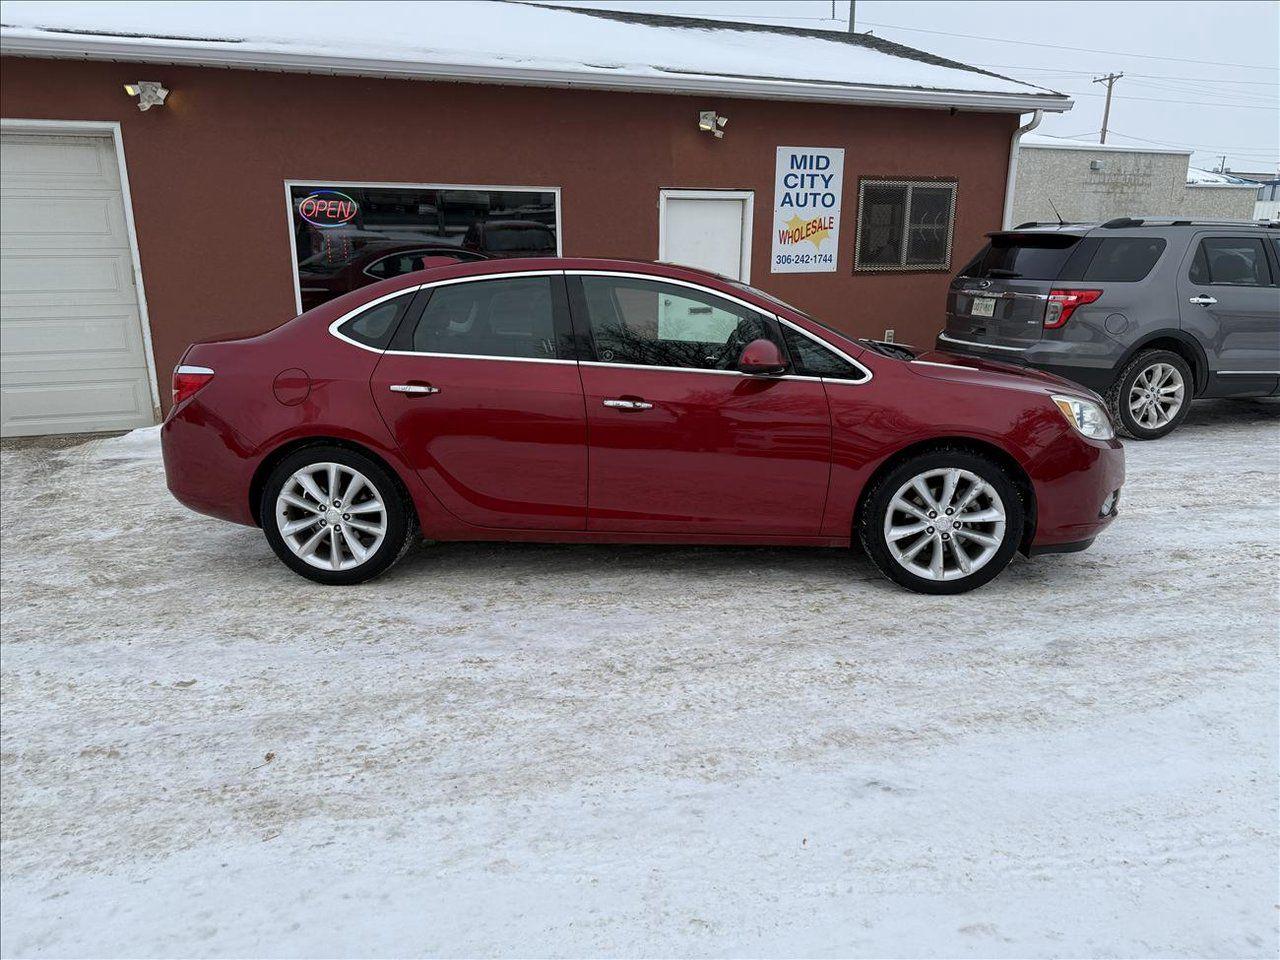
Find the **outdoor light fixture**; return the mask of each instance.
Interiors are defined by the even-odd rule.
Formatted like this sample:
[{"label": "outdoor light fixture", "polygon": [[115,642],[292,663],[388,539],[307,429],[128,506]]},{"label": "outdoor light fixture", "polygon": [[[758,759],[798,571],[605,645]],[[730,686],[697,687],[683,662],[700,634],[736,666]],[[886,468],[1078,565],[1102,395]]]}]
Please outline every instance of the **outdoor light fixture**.
[{"label": "outdoor light fixture", "polygon": [[715,138],[720,139],[724,137],[724,128],[728,121],[727,117],[717,115],[713,109],[699,112],[698,129],[702,132],[712,133]]},{"label": "outdoor light fixture", "polygon": [[154,106],[163,105],[170,91],[158,81],[138,81],[124,84],[124,91],[130,96],[138,98],[138,109],[145,112]]}]

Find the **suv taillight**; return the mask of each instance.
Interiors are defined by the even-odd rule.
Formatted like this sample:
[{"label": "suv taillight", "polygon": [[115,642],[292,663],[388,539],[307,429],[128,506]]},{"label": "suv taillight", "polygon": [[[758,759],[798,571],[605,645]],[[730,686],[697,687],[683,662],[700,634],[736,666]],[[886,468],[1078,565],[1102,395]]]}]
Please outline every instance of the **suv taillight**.
[{"label": "suv taillight", "polygon": [[180,365],[174,369],[172,381],[172,401],[175,406],[192,396],[211,381],[214,375],[214,370],[205,367],[186,365]]},{"label": "suv taillight", "polygon": [[1054,289],[1050,291],[1043,324],[1045,329],[1054,329],[1062,327],[1078,307],[1095,302],[1104,291],[1093,289]]}]

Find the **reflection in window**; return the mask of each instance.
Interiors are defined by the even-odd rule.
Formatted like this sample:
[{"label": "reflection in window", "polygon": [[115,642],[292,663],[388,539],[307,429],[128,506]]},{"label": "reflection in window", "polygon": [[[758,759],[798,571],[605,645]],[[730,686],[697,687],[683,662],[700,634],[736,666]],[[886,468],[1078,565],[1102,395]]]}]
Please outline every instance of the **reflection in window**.
[{"label": "reflection in window", "polygon": [[949,181],[862,181],[860,185],[858,224],[854,269],[873,271],[904,270],[940,270],[949,268],[957,184]]},{"label": "reflection in window", "polygon": [[387,347],[394,332],[397,320],[414,295],[410,293],[370,307],[351,319],[340,328],[340,333],[367,346],[383,349]]},{"label": "reflection in window", "polygon": [[421,352],[532,359],[552,359],[556,358],[551,282],[548,276],[477,281],[443,286],[434,289],[414,332],[412,349]]},{"label": "reflection in window", "polygon": [[[556,255],[556,194],[546,190],[465,190],[407,187],[354,187],[337,183],[320,186],[290,186],[291,213],[297,260],[297,277],[304,310],[373,282],[419,269],[422,257],[443,257],[467,261],[497,257]],[[497,246],[482,239],[491,235],[502,238]],[[482,238],[475,243],[467,242],[472,236]]]},{"label": "reflection in window", "polygon": [[743,347],[757,338],[776,339],[762,315],[726,300],[688,288],[652,281],[624,278],[582,276],[581,283],[598,361],[697,369],[735,369]]},{"label": "reflection in window", "polygon": [[1203,239],[1198,249],[1188,277],[1193,283],[1262,286],[1270,286],[1270,273],[1262,240],[1253,238],[1235,238],[1213,237]]},{"label": "reflection in window", "polygon": [[784,333],[788,349],[795,364],[797,373],[808,376],[860,381],[866,378],[866,374],[859,368],[830,349],[816,342],[809,337],[790,328],[785,328]]}]

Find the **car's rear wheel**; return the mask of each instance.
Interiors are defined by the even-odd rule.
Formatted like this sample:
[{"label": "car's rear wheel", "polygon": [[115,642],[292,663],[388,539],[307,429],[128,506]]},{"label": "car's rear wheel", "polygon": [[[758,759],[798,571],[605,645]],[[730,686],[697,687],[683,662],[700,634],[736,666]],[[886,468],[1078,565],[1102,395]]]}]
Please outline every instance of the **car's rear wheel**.
[{"label": "car's rear wheel", "polygon": [[1124,369],[1106,398],[1113,417],[1124,435],[1136,439],[1148,440],[1162,437],[1173,431],[1186,417],[1193,392],[1193,374],[1185,359],[1169,350],[1143,350]]},{"label": "car's rear wheel", "polygon": [[866,496],[857,523],[859,539],[870,558],[884,576],[914,591],[932,594],[957,594],[988,583],[1008,565],[1022,537],[1025,511],[1016,486],[1002,467],[986,457],[964,450],[944,449],[913,456],[878,479]]},{"label": "car's rear wheel", "polygon": [[409,549],[416,531],[412,509],[394,478],[376,461],[356,451],[340,447],[316,445],[296,451],[275,467],[264,486],[260,514],[266,538],[278,557],[296,573],[322,584],[345,585],[366,581],[385,571]]}]

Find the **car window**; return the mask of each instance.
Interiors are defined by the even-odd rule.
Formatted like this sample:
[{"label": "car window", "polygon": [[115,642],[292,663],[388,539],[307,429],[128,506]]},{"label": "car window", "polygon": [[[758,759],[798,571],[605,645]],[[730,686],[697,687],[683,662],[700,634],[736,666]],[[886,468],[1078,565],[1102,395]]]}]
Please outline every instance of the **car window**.
[{"label": "car window", "polygon": [[423,250],[401,252],[383,257],[367,267],[365,271],[369,275],[383,279],[402,275],[418,269],[418,265],[427,251]]},{"label": "car window", "polygon": [[991,237],[988,247],[964,269],[962,275],[979,278],[1010,278],[1048,280],[1056,279],[1081,238],[1077,236],[1054,233],[1050,234],[997,234]]},{"label": "car window", "polygon": [[555,251],[555,238],[549,230],[536,227],[523,228],[509,227],[491,227],[486,238],[486,249],[499,252],[551,253]]},{"label": "car window", "polygon": [[677,285],[639,279],[582,275],[581,280],[583,301],[598,361],[695,369],[734,370],[743,347],[759,337],[777,341],[770,324],[761,314],[720,297]]},{"label": "car window", "polygon": [[441,286],[434,289],[414,332],[411,349],[418,352],[532,359],[556,359],[554,316],[550,276],[486,280]]},{"label": "car window", "polygon": [[1189,273],[1189,278],[1193,283],[1223,285],[1269,286],[1271,282],[1263,240],[1256,238],[1209,237],[1202,240],[1194,258]]},{"label": "car window", "polygon": [[412,293],[408,293],[372,306],[361,312],[338,328],[343,335],[362,344],[379,349],[386,349],[395,330],[396,324],[412,299]]},{"label": "car window", "polygon": [[1105,238],[1099,245],[1082,278],[1087,281],[1104,281],[1137,282],[1145,278],[1156,264],[1167,245],[1165,239],[1152,237]]},{"label": "car window", "polygon": [[824,346],[807,336],[789,327],[784,327],[783,334],[797,373],[801,375],[837,379],[860,381],[866,379],[867,373],[829,348]]}]

